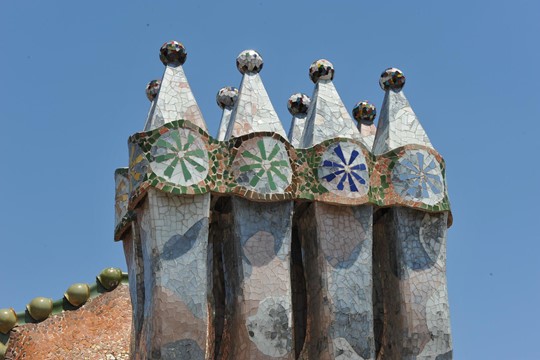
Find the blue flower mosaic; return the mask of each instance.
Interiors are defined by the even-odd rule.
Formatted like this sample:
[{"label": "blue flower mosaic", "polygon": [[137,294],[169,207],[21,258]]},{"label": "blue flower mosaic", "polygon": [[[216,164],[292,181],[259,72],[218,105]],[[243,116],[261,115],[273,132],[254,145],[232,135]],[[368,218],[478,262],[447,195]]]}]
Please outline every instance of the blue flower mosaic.
[{"label": "blue flower mosaic", "polygon": [[369,186],[369,175],[365,158],[360,147],[354,143],[344,142],[340,142],[329,147],[322,156],[322,159],[318,171],[318,175],[319,179],[325,188],[331,192],[342,196],[357,197],[363,196],[368,192]]},{"label": "blue flower mosaic", "polygon": [[398,161],[392,172],[392,181],[396,192],[403,198],[407,200],[418,201],[428,205],[434,205],[440,202],[444,197],[444,186],[441,169],[440,165],[434,155],[431,154],[424,150],[407,150],[404,154]]}]

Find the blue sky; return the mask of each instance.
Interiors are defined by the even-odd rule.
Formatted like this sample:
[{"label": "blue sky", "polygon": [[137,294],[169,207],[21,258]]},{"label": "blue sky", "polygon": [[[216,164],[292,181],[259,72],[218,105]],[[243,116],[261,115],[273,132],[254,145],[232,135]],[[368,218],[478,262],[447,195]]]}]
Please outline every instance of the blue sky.
[{"label": "blue sky", "polygon": [[157,56],[162,42],[174,39],[184,43],[189,54],[184,68],[212,135],[216,133],[220,117],[214,94],[223,86],[238,86],[242,75],[235,68],[235,56],[243,49],[256,48],[266,61],[261,76],[286,130],[291,118],[286,108],[286,101],[293,92],[313,93],[313,85],[307,76],[310,63],[324,57],[335,64],[335,84],[349,111],[358,100],[368,99],[380,107],[384,95],[377,84],[380,72],[391,65],[402,69],[407,77],[405,92],[434,145],[445,158],[454,219],[448,242],[448,277],[455,355],[455,359],[539,359],[540,287],[538,217],[540,171],[535,159],[539,150],[540,112],[540,48],[538,44],[540,4],[536,1],[412,1],[363,2],[359,1],[134,1],[21,1],[0,2],[0,113],[3,159],[0,181],[0,308],[14,306],[18,312],[35,296],[59,298],[72,282],[89,282],[105,266],[125,267],[121,243],[113,243],[114,169],[128,164],[127,137],[143,128],[149,104],[143,89],[148,81],[162,76],[163,66]]}]

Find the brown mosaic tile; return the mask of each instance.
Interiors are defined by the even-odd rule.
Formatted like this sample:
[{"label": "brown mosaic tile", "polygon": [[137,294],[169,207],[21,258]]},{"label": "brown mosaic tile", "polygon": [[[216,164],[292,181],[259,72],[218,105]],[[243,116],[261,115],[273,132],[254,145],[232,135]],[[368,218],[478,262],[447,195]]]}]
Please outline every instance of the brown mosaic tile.
[{"label": "brown mosaic tile", "polygon": [[29,360],[65,359],[112,360],[129,359],[129,352],[131,328],[131,305],[128,286],[120,285],[116,289],[90,300],[78,310],[63,312],[37,324],[26,324],[15,327],[12,331],[6,355],[6,360],[24,359]]}]

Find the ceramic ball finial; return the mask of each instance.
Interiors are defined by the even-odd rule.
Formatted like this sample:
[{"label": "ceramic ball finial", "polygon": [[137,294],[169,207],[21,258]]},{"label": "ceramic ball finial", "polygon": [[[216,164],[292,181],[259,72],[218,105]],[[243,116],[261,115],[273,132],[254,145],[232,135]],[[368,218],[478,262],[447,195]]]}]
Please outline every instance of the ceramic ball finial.
[{"label": "ceramic ball finial", "polygon": [[238,89],[234,87],[222,87],[218,92],[216,96],[216,101],[219,107],[222,109],[226,108],[231,109],[234,105],[235,104],[238,97]]},{"label": "ceramic ball finial", "polygon": [[160,88],[161,82],[160,80],[152,80],[147,84],[146,89],[146,95],[148,99],[152,102],[154,100],[158,93]]},{"label": "ceramic ball finial", "polygon": [[299,115],[303,115],[307,114],[308,109],[311,102],[311,100],[306,94],[300,93],[294,93],[288,100],[287,107],[292,116]]},{"label": "ceramic ball finial", "polygon": [[405,84],[406,79],[402,71],[396,68],[388,68],[381,74],[380,78],[379,83],[381,87],[384,91],[391,90],[396,91],[396,92],[401,90]]},{"label": "ceramic ball finial", "polygon": [[175,41],[170,41],[163,44],[160,49],[160,59],[165,66],[170,65],[175,66],[184,64],[186,60],[187,54],[186,50],[183,44],[179,42]]},{"label": "ceramic ball finial", "polygon": [[237,56],[236,61],[236,65],[239,71],[243,74],[250,74],[259,73],[262,69],[264,64],[263,59],[257,51],[253,50],[244,50]]},{"label": "ceramic ball finial", "polygon": [[309,75],[311,80],[316,83],[320,80],[332,80],[334,76],[334,69],[333,64],[329,61],[325,59],[319,59],[311,64],[309,71]]},{"label": "ceramic ball finial", "polygon": [[371,125],[374,121],[376,116],[376,107],[372,104],[367,101],[360,101],[353,107],[352,114],[354,118],[359,124],[362,123],[367,125]]}]

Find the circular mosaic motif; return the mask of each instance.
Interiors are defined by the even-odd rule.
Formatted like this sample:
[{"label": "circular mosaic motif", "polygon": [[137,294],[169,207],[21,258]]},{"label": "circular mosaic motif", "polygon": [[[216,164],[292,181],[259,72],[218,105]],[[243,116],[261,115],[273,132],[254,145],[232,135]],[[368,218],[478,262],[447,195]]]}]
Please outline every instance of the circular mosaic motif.
[{"label": "circular mosaic motif", "polygon": [[232,167],[236,182],[240,185],[260,193],[283,193],[292,181],[292,171],[287,151],[284,145],[280,142],[272,138],[266,137],[264,138],[256,138],[248,140],[241,144]]},{"label": "circular mosaic motif", "polygon": [[208,164],[209,160],[207,151],[204,143],[196,133],[189,129],[181,128],[171,130],[163,134],[156,142],[151,150],[151,155],[153,160],[150,164],[152,171],[157,175],[174,184],[182,186],[189,186],[198,183],[206,178],[208,174]]},{"label": "circular mosaic motif", "polygon": [[403,199],[421,202],[427,205],[433,205],[439,203],[444,197],[444,184],[440,165],[435,156],[424,150],[407,150],[401,158],[399,159],[392,172],[392,181],[395,190]]},{"label": "circular mosaic motif", "polygon": [[368,193],[369,187],[369,174],[365,158],[360,147],[354,143],[344,142],[340,142],[330,146],[323,154],[321,162],[318,169],[318,176],[319,180],[324,187],[331,192],[341,196],[354,197],[360,197]]}]

